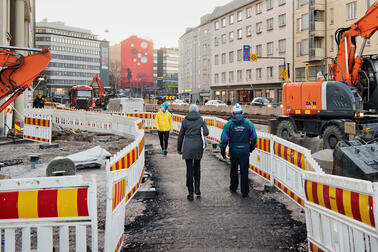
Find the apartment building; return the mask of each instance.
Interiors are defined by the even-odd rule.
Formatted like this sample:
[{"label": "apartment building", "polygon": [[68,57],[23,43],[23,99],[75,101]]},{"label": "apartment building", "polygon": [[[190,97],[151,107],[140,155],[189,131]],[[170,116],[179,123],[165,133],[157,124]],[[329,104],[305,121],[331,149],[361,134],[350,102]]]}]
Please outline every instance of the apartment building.
[{"label": "apartment building", "polygon": [[108,64],[108,48],[103,50],[104,56],[102,60],[101,55],[101,43],[93,33],[89,30],[68,26],[61,22],[49,22],[47,19],[37,23],[35,32],[36,47],[43,48],[49,48],[51,51],[51,59],[50,63],[43,73],[47,77],[46,84],[48,90],[48,95],[62,95],[67,96],[71,87],[75,85],[89,85],[95,74],[100,74],[101,66],[103,62],[103,72],[109,73]]},{"label": "apartment building", "polygon": [[[373,2],[373,0],[360,0],[356,1],[350,0],[296,0],[294,3],[294,14],[295,26],[294,37],[295,55],[294,59],[295,75],[294,81],[302,81],[306,80],[305,68],[307,63],[309,68],[309,79],[314,81],[317,77],[317,73],[321,71],[327,73],[331,59],[323,60],[327,57],[335,58],[338,48],[335,39],[335,33],[338,28],[343,28],[348,27],[362,17]],[[378,50],[378,36],[374,35],[368,42],[365,49],[364,54],[376,54]],[[357,47],[360,47],[362,39],[357,37]]]},{"label": "apartment building", "polygon": [[[179,90],[191,90],[198,89],[204,91],[209,86],[211,90],[211,98],[225,101],[238,102],[249,102],[255,97],[261,96],[271,98],[280,102],[282,98],[282,85],[280,74],[286,67],[286,63],[290,63],[290,72],[293,72],[293,1],[281,0],[235,0],[223,6],[215,8],[213,12],[202,17],[200,26],[188,30],[180,39]],[[249,45],[252,53],[257,53],[259,58],[257,62],[243,62],[243,45]]]},{"label": "apartment building", "polygon": [[159,95],[163,95],[176,96],[178,92],[178,48],[162,48],[154,50],[154,87],[156,90],[155,94]]}]

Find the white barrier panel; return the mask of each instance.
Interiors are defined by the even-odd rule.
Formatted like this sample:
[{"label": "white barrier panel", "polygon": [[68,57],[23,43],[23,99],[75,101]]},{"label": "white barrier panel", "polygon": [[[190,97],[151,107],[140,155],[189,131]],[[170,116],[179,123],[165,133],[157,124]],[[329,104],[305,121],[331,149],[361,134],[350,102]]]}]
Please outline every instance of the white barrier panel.
[{"label": "white barrier panel", "polygon": [[275,181],[271,181],[271,177],[272,171],[271,169],[272,155],[271,151],[272,147],[271,135],[266,133],[260,132],[256,132],[258,139],[257,137],[257,142],[255,150],[251,153],[250,158],[250,170],[252,171],[266,180],[272,183]]},{"label": "white barrier panel", "polygon": [[7,136],[9,131],[13,128],[12,124],[13,120],[13,108],[9,106],[5,109],[5,113],[4,130],[4,136]]},{"label": "white barrier panel", "polygon": [[137,118],[142,120],[143,129],[148,130],[156,129],[155,124],[155,120],[154,122],[155,116],[157,114],[153,113],[126,113],[125,115],[128,117]]},{"label": "white barrier panel", "polygon": [[378,241],[377,228],[375,222],[374,211],[377,212],[376,206],[376,202],[377,197],[374,197],[372,182],[343,177],[314,173],[309,173],[304,173],[306,197],[306,222],[309,244],[310,248],[318,249],[326,251],[378,251]]},{"label": "white barrier panel", "polygon": [[180,132],[182,121],[184,120],[185,116],[173,114],[172,116],[172,120],[173,132],[178,134]]},{"label": "white barrier panel", "polygon": [[51,144],[52,138],[52,123],[51,116],[47,115],[48,116],[39,116],[33,115],[33,117],[25,116],[24,119],[24,123],[23,138],[26,139],[38,142],[42,142],[49,143]]},{"label": "white barrier panel", "polygon": [[106,168],[107,174],[107,192],[106,211],[105,244],[105,251],[119,251],[122,246],[124,234],[125,213],[127,204],[135,194],[140,185],[144,171],[145,158],[144,157],[144,132],[142,129],[142,120],[134,120],[135,125],[134,128],[138,128],[137,133],[137,137],[135,141],[119,152],[107,162]]},{"label": "white barrier panel", "polygon": [[212,117],[209,117],[205,116],[203,117],[205,121],[209,131],[209,135],[206,137],[208,141],[212,144],[215,144],[219,142],[214,138],[215,134],[215,130],[216,130],[215,126],[216,122],[216,118]]},{"label": "white barrier panel", "polygon": [[[37,233],[37,242],[36,246],[38,251],[51,251],[59,244],[60,251],[68,251],[70,247],[69,234],[69,228],[74,226],[76,238],[73,245],[75,245],[75,251],[87,251],[87,240],[91,239],[91,251],[98,251],[97,210],[97,205],[96,182],[93,176],[91,182],[84,182],[81,176],[68,176],[66,177],[17,179],[5,180],[0,180],[0,238],[4,232],[4,239],[0,244],[0,251],[3,242],[5,252],[17,251],[31,251],[32,231],[36,229]],[[53,240],[53,228],[59,228],[59,242]],[[91,234],[87,236],[87,228],[90,228]],[[17,234],[21,231],[21,236]]]}]

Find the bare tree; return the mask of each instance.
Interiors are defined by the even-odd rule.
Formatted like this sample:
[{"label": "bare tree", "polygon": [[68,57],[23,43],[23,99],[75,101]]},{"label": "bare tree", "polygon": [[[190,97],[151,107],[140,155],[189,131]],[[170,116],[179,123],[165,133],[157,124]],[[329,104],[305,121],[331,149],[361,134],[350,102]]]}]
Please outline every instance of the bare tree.
[{"label": "bare tree", "polygon": [[114,62],[110,62],[109,75],[110,80],[110,84],[113,88],[118,89],[120,88],[121,82],[121,65],[119,61],[112,61]]}]

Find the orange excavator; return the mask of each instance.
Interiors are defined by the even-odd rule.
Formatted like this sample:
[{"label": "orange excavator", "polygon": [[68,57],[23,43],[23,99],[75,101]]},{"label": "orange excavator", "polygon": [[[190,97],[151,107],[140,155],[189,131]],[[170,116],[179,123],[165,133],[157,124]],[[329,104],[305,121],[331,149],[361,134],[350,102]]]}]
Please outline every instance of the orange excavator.
[{"label": "orange excavator", "polygon": [[99,107],[104,108],[106,105],[107,101],[107,97],[104,89],[98,76],[98,74],[96,74],[92,80],[89,86],[93,88],[93,85],[96,81],[99,93],[99,94],[96,93],[96,89],[92,89],[94,90],[94,94],[97,98],[95,101],[96,107]]},{"label": "orange excavator", "polygon": [[[28,88],[29,88],[33,81],[48,65],[51,58],[49,49],[39,49],[5,46],[0,46],[0,100],[5,99],[0,106],[0,112],[1,112],[16,99]],[[26,56],[15,52],[18,50],[32,52],[36,52],[32,55]]]},{"label": "orange excavator", "polygon": [[[335,39],[338,46],[338,53],[330,65],[328,79],[324,73],[318,73],[318,80],[313,82],[285,83],[283,87],[283,111],[284,115],[270,122],[270,131],[285,139],[289,139],[297,133],[311,137],[320,136],[323,140],[324,149],[333,149],[337,147],[339,142],[348,148],[339,152],[339,162],[344,162],[344,166],[353,167],[353,172],[338,175],[343,175],[362,178],[362,174],[374,174],[372,180],[378,180],[378,126],[378,55],[371,55],[363,56],[363,52],[367,42],[378,29],[378,2],[375,2],[368,10],[365,15],[349,27],[338,29],[335,34]],[[356,37],[362,37],[363,41],[358,55],[356,55]],[[360,161],[355,163],[352,159]]]}]

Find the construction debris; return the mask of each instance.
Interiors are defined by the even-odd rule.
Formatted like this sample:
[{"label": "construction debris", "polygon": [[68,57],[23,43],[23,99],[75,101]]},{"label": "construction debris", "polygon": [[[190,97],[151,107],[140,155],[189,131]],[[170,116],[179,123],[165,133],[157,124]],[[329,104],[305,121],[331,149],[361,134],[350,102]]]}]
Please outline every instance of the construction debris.
[{"label": "construction debris", "polygon": [[49,163],[46,169],[46,176],[64,176],[75,175],[76,173],[76,167],[73,161],[67,158],[63,157],[56,157]]}]

